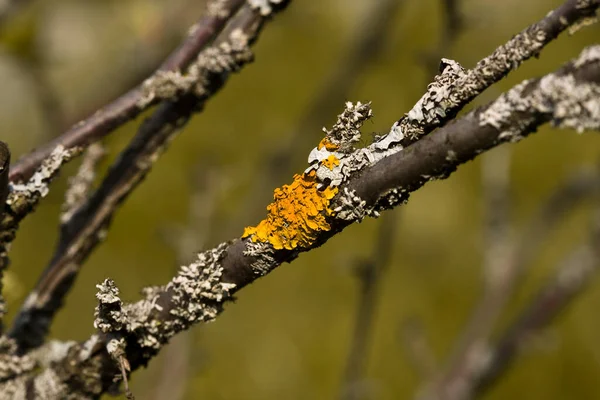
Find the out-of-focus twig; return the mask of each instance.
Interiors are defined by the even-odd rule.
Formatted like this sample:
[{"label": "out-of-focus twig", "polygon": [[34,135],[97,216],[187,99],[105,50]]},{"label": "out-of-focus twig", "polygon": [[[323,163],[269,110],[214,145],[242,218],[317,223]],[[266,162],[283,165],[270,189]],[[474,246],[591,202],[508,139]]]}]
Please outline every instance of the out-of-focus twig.
[{"label": "out-of-focus twig", "polygon": [[[60,136],[18,160],[11,168],[10,181],[15,182],[26,180],[56,146],[61,145],[68,149],[77,146],[86,146],[102,138],[126,122],[134,118],[160,100],[156,98],[150,101],[142,101],[145,95],[144,84],[140,84],[90,116],[76,124]],[[246,2],[243,0],[214,0],[220,5],[218,9],[209,7],[210,12],[196,23],[192,28],[189,35],[182,43],[161,65],[152,77],[163,75],[166,73],[180,71],[190,64],[198,54],[224,27],[229,20],[230,15]]]},{"label": "out-of-focus twig", "polygon": [[517,276],[520,272],[513,260],[515,242],[510,230],[510,153],[508,148],[501,147],[484,155],[482,162],[482,183],[484,194],[485,223],[483,272],[484,276],[483,295],[479,301],[464,330],[459,337],[445,370],[433,385],[434,399],[462,399],[470,390],[474,377],[479,372],[482,363],[486,362],[486,354],[494,327],[510,296]]},{"label": "out-of-focus twig", "polygon": [[[175,252],[178,261],[177,265],[184,265],[192,254],[200,248],[204,248],[213,231],[212,221],[222,187],[223,179],[217,170],[205,165],[198,165],[196,169],[195,178],[191,184],[192,190],[189,203],[187,223],[183,226],[169,229],[164,232],[163,238]],[[194,344],[192,340],[192,331],[186,331],[175,337],[165,349],[163,366],[157,383],[153,389],[153,398],[160,400],[168,398],[174,400],[183,398],[190,373],[191,349]],[[195,365],[198,360],[194,360]]]},{"label": "out-of-focus twig", "polygon": [[0,0],[0,29],[3,26],[7,19],[9,19],[13,15],[21,8],[27,5],[32,0]]},{"label": "out-of-focus twig", "polygon": [[82,206],[88,198],[93,188],[94,179],[96,178],[98,165],[105,155],[105,151],[104,146],[100,143],[93,143],[86,151],[83,159],[77,173],[73,177],[69,178],[69,186],[65,193],[65,199],[62,207],[60,219],[61,225],[67,224],[78,208]]},{"label": "out-of-focus twig", "polygon": [[389,263],[391,258],[395,236],[396,221],[388,214],[380,223],[373,252],[368,259],[360,261],[357,267],[357,272],[360,288],[357,313],[353,331],[349,353],[341,386],[340,399],[347,400],[352,400],[366,397],[361,388],[364,372],[366,366],[370,340],[372,336],[374,325],[374,320],[382,283],[381,277]]},{"label": "out-of-focus twig", "polygon": [[473,383],[473,396],[483,393],[498,380],[514,362],[525,341],[548,325],[575,300],[577,296],[587,288],[595,277],[600,266],[600,213],[598,209],[592,223],[590,239],[587,243],[581,245],[564,259],[558,267],[555,275],[539,291],[524,308],[494,346],[489,350],[489,357],[485,366],[480,372]]},{"label": "out-of-focus twig", "polygon": [[[540,246],[564,218],[566,213],[572,211],[575,206],[584,200],[600,193],[600,173],[596,170],[585,169],[573,175],[557,188],[523,232],[519,236],[519,240],[511,240],[507,224],[501,229],[506,217],[502,217],[504,207],[497,201],[500,197],[493,195],[494,191],[488,191],[493,219],[489,219],[488,230],[485,253],[486,283],[484,287],[484,293],[459,340],[454,354],[450,359],[445,370],[432,386],[427,398],[454,400],[468,398],[482,385],[483,376],[496,374],[488,370],[495,369],[490,362],[492,354],[498,352],[492,342],[492,333],[505,306],[519,286],[522,277],[535,256],[539,253]],[[508,358],[512,357],[512,352],[507,350]],[[497,165],[494,174],[501,169]],[[497,362],[502,365],[503,360]]]},{"label": "out-of-focus twig", "polygon": [[426,381],[432,379],[437,371],[438,365],[435,355],[427,339],[426,333],[421,321],[414,317],[403,321],[401,329],[402,329],[402,343],[408,359],[419,374],[420,377]]},{"label": "out-of-focus twig", "polygon": [[463,20],[463,16],[460,10],[460,4],[461,0],[440,0],[440,5],[442,9],[442,24],[440,34],[438,37],[438,42],[433,50],[423,53],[422,56],[424,63],[428,72],[428,76],[434,76],[438,71],[441,58],[448,55],[459,34],[460,34],[464,27]]}]

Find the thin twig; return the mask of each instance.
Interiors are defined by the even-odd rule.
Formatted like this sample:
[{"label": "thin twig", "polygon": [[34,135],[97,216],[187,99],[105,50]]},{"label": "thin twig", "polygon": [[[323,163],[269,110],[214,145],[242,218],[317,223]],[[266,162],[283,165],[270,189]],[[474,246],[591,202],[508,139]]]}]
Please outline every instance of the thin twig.
[{"label": "thin twig", "polygon": [[381,288],[382,275],[389,264],[391,258],[397,222],[389,215],[380,222],[374,249],[369,259],[361,261],[356,267],[360,285],[360,293],[358,303],[358,309],[353,331],[352,339],[341,386],[340,399],[351,400],[365,397],[361,385],[366,366],[369,347],[374,325],[374,320]]},{"label": "thin twig", "polygon": [[491,54],[478,62],[474,68],[465,71],[456,61],[444,59],[440,67],[440,73],[428,87],[426,92],[417,103],[398,123],[405,136],[400,144],[406,147],[428,133],[450,121],[471,101],[486,89],[506,76],[529,58],[537,56],[546,45],[571,26],[584,19],[594,15],[600,3],[598,0],[567,0],[561,6],[549,13],[541,20],[517,34],[504,45],[499,47]]},{"label": "thin twig", "polygon": [[[195,178],[191,184],[193,191],[190,197],[187,224],[179,229],[169,229],[163,237],[173,250],[178,261],[177,265],[183,265],[189,260],[189,256],[200,248],[204,248],[214,231],[212,222],[219,195],[222,188],[222,176],[215,170],[205,165],[198,165],[196,169]],[[191,357],[190,352],[192,345],[192,331],[186,331],[174,337],[165,350],[163,366],[158,382],[152,391],[153,397],[157,400],[168,398],[172,400],[183,398],[189,375]],[[195,360],[196,365],[199,360]]]},{"label": "thin twig", "polygon": [[60,219],[61,225],[68,223],[72,216],[87,200],[92,190],[93,184],[96,177],[98,164],[104,157],[106,153],[104,147],[101,143],[93,143],[86,151],[83,159],[77,173],[73,177],[69,178],[69,185],[65,193],[65,199],[62,207]]},{"label": "thin twig", "polygon": [[469,398],[482,394],[502,376],[514,362],[520,351],[525,340],[547,326],[567,308],[590,284],[597,274],[600,263],[600,213],[597,212],[593,222],[589,242],[581,246],[568,255],[560,264],[554,277],[538,292],[505,332],[501,336],[497,344],[490,349],[488,361],[473,383],[473,392]]}]

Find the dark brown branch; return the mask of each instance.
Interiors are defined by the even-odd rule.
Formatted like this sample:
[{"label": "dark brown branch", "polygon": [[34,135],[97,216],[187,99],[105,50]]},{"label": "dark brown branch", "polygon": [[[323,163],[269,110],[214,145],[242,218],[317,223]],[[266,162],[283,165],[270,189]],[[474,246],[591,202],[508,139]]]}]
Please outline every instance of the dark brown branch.
[{"label": "dark brown branch", "polygon": [[[60,136],[21,158],[11,167],[10,180],[14,182],[22,182],[27,180],[45,158],[47,158],[54,148],[61,145],[68,149],[77,146],[85,147],[107,135],[126,122],[133,119],[148,108],[157,103],[158,99],[140,106],[140,102],[144,94],[143,85],[140,84],[85,119],[76,124]],[[224,28],[230,17],[245,1],[241,0],[227,0],[222,2],[224,13],[217,13],[202,17],[194,26],[190,34],[180,46],[162,63],[157,72],[183,70],[211,40]]]}]

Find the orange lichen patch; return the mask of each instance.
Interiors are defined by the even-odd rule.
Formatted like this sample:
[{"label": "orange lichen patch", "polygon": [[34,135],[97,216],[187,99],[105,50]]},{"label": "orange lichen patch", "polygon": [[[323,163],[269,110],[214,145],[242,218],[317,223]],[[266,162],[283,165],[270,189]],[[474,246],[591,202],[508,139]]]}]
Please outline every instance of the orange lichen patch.
[{"label": "orange lichen patch", "polygon": [[331,228],[325,217],[332,215],[333,211],[327,206],[339,189],[327,187],[322,190],[317,189],[316,172],[313,170],[308,173],[294,176],[294,182],[274,190],[274,200],[267,208],[268,216],[255,227],[247,227],[241,237],[251,236],[252,242],[268,242],[276,249],[283,249],[306,248],[313,244],[320,231],[327,231]]},{"label": "orange lichen patch", "polygon": [[339,145],[335,144],[330,141],[329,140],[327,136],[320,141],[317,147],[318,150],[322,149],[324,146],[327,150],[332,151],[334,151],[338,149],[339,149]]},{"label": "orange lichen patch", "polygon": [[333,170],[334,166],[338,166],[340,164],[340,160],[334,155],[332,153],[329,157],[322,161],[322,165],[323,165],[329,169],[329,170]]}]

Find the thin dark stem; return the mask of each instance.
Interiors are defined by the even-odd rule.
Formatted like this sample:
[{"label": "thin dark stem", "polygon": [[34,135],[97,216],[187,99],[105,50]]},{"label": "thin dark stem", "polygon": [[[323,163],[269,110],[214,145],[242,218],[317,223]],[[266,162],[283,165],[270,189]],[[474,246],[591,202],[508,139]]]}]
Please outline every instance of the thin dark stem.
[{"label": "thin dark stem", "polygon": [[373,332],[375,315],[381,290],[382,276],[390,261],[395,239],[396,221],[391,216],[387,216],[380,223],[375,247],[369,259],[359,262],[357,270],[360,286],[360,293],[358,303],[358,309],[353,331],[352,339],[341,387],[340,399],[351,400],[365,397],[362,392],[361,385],[368,358],[369,345]]},{"label": "thin dark stem", "polygon": [[600,263],[600,217],[596,215],[589,242],[581,246],[566,257],[560,265],[554,277],[544,286],[539,291],[509,327],[501,336],[498,342],[490,351],[491,356],[486,368],[481,371],[474,383],[472,398],[487,391],[508,369],[515,362],[524,341],[534,334],[550,324],[590,285],[593,279],[597,274]]}]

